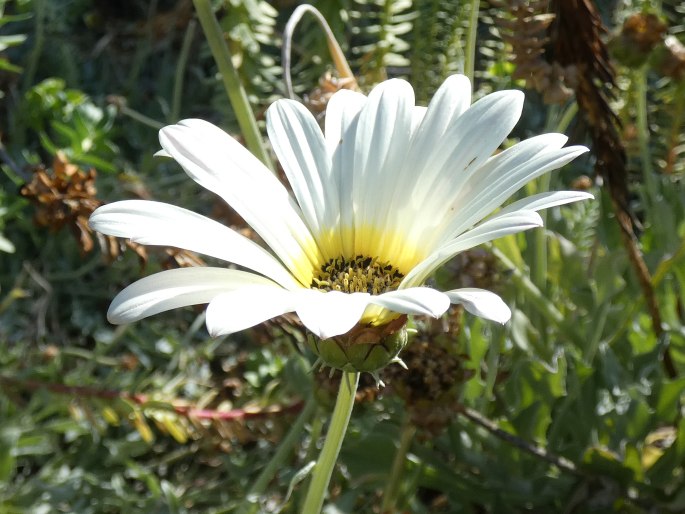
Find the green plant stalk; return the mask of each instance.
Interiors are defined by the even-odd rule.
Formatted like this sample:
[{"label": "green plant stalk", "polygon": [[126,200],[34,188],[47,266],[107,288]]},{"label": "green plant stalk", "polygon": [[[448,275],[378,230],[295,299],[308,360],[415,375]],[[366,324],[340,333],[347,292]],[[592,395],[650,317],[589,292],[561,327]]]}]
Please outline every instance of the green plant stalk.
[{"label": "green plant stalk", "polygon": [[[533,231],[532,237],[533,251],[533,260],[531,268],[531,280],[543,295],[547,295],[548,285],[547,281],[548,267],[548,258],[547,237],[545,229],[541,228]],[[577,103],[573,102],[566,108],[554,129],[558,133],[564,133],[578,111]],[[545,173],[538,180],[536,193],[543,193],[549,191],[551,182],[551,173]],[[545,210],[539,213],[545,226],[547,221],[547,211]],[[547,334],[542,325],[540,329],[541,334]],[[550,121],[558,116],[551,115]],[[554,109],[550,114],[559,112]]]},{"label": "green plant stalk", "polygon": [[546,298],[529,277],[523,274],[505,254],[493,246],[492,251],[496,258],[510,270],[512,280],[524,293],[526,297],[544,318],[558,327],[570,339],[581,348],[585,346],[583,337],[569,324],[565,322],[564,315]]},{"label": "green plant stalk", "polygon": [[156,130],[159,130],[164,127],[164,124],[157,121],[125,105],[119,107],[119,112],[124,115],[142,124],[152,128]]},{"label": "green plant stalk", "polygon": [[[547,222],[546,211],[540,213],[544,225],[533,230],[531,235],[533,255],[531,265],[530,277],[532,282],[544,297],[548,297],[548,289],[547,276],[548,268],[547,235],[544,226]],[[546,349],[549,344],[549,334],[547,330],[547,320],[544,315],[534,313],[535,317],[530,319],[538,328],[540,335],[540,342]],[[538,193],[544,192],[549,190],[550,182],[550,174],[548,173],[540,177],[538,185]]]},{"label": "green plant stalk", "polygon": [[685,81],[682,81],[677,87],[674,95],[675,101],[672,111],[672,124],[667,137],[667,147],[669,152],[673,151],[673,157],[667,157],[667,166],[664,171],[667,173],[673,173],[677,158],[677,154],[675,153],[675,149],[679,142],[680,135],[682,131],[683,120],[685,113]]},{"label": "green plant stalk", "polygon": [[554,307],[531,280],[530,278],[526,276],[500,251],[495,246],[492,249],[494,255],[511,271],[511,275],[518,286],[520,286],[526,295],[544,316],[548,320],[557,325],[563,323],[564,319],[563,315]]},{"label": "green plant stalk", "polygon": [[559,133],[565,133],[569,125],[576,115],[578,111],[578,104],[574,101],[569,105],[563,113],[555,129]]},{"label": "green plant stalk", "polygon": [[465,54],[464,73],[470,79],[473,89],[474,85],[474,81],[476,49],[476,45],[478,25],[479,6],[480,0],[471,0],[469,24],[466,49]]},{"label": "green plant stalk", "polygon": [[232,61],[230,52],[224,39],[222,30],[214,14],[209,0],[193,0],[196,12],[222,79],[226,91],[249,150],[273,171],[273,165],[268,155],[255,118],[248,100],[247,95]]},{"label": "green plant stalk", "polygon": [[347,429],[354,403],[359,377],[359,372],[342,372],[340,385],[329,429],[319,458],[313,470],[311,481],[306,495],[302,512],[309,514],[316,514],[321,512],[325,495],[328,489],[328,485]]},{"label": "green plant stalk", "polygon": [[[386,28],[389,23],[392,11],[392,4],[393,0],[385,0],[383,7],[382,16],[378,38],[379,42],[387,42],[388,32]],[[383,44],[378,47],[376,51],[376,68],[375,72],[380,74],[384,79],[387,78],[387,71],[385,67],[386,60],[386,56],[390,51],[390,45]]]},{"label": "green plant stalk", "polygon": [[599,348],[600,343],[611,305],[608,301],[600,307],[599,312],[595,319],[595,326],[585,353],[585,361],[591,366]]},{"label": "green plant stalk", "polygon": [[35,75],[39,60],[42,54],[45,41],[45,32],[46,0],[34,0],[33,5],[34,17],[35,21],[34,26],[34,45],[29,55],[22,77],[23,87],[24,91],[28,90],[34,83]]},{"label": "green plant stalk", "polygon": [[[533,282],[542,293],[546,295],[547,289],[547,271],[548,267],[547,250],[547,237],[544,227],[539,227],[532,232],[534,249],[531,273],[531,278]],[[550,189],[551,175],[547,173],[538,179],[538,189],[537,193],[544,193]],[[543,221],[543,225],[546,225],[547,220],[546,211],[539,213]]]},{"label": "green plant stalk", "polygon": [[172,103],[168,121],[174,123],[179,120],[180,114],[185,73],[191,46],[195,34],[196,24],[195,20],[191,20],[189,23],[185,33],[175,72],[175,76],[172,97]]},{"label": "green plant stalk", "polygon": [[[643,174],[643,178],[647,192],[647,198],[645,198],[647,206],[652,206],[657,200],[657,192],[650,148],[650,139],[648,123],[647,94],[647,67],[645,66],[640,69],[635,71],[634,80],[636,91],[636,120],[639,150]],[[653,212],[650,208],[646,212]]]},{"label": "green plant stalk", "polygon": [[259,508],[258,499],[262,496],[268,485],[278,470],[292,453],[293,448],[302,435],[305,424],[309,421],[316,409],[317,405],[316,399],[312,396],[306,403],[302,411],[282,441],[271,459],[259,475],[249,490],[238,511],[240,513],[246,513],[255,514]]},{"label": "green plant stalk", "polygon": [[[315,415],[310,426],[310,444],[308,445],[306,453],[302,461],[306,463],[314,461],[317,448],[317,442],[320,438],[324,423],[322,417]],[[304,502],[304,494],[299,494],[299,508],[298,512],[303,512]],[[308,477],[303,481],[302,488],[303,491],[308,489],[312,477]]]},{"label": "green plant stalk", "polygon": [[[26,93],[34,84],[35,76],[39,61],[41,57],[45,43],[46,9],[47,0],[34,0],[33,5],[34,26],[33,29],[33,46],[27,58],[21,75],[22,95]],[[26,141],[27,130],[26,123],[26,117],[20,112],[14,112],[11,108],[8,114],[10,118],[7,124],[10,127],[21,127],[21,129],[13,131],[12,143],[15,148],[24,148],[27,146]]]},{"label": "green plant stalk", "polygon": [[396,502],[400,487],[399,486],[405,466],[407,455],[416,432],[416,428],[408,418],[403,424],[398,448],[392,466],[390,475],[384,491],[381,509],[381,513],[390,513],[395,512]]},{"label": "green plant stalk", "polygon": [[[668,258],[664,260],[658,265],[656,270],[652,277],[652,285],[656,289],[673,267],[681,261],[685,259],[685,239],[683,239],[678,249]],[[624,332],[626,332],[637,316],[637,312],[641,309],[644,303],[644,296],[637,296],[635,301],[625,315],[622,321],[618,324],[618,328],[606,343],[610,346],[621,337]]]},{"label": "green plant stalk", "polygon": [[678,249],[665,259],[657,266],[656,270],[652,276],[652,283],[655,288],[659,285],[666,275],[680,260],[685,259],[685,239],[682,239],[678,248]]},{"label": "green plant stalk", "polygon": [[489,345],[486,357],[486,370],[484,391],[480,399],[480,404],[485,408],[486,404],[495,398],[494,391],[496,381],[499,375],[499,364],[501,352],[504,346],[505,330],[502,326],[494,326],[492,329],[492,343]]}]

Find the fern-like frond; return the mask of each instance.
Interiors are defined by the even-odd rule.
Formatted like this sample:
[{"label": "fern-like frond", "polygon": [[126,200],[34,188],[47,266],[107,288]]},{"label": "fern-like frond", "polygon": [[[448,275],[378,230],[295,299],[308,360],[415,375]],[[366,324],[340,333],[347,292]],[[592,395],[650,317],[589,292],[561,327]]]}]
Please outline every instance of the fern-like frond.
[{"label": "fern-like frond", "polygon": [[411,75],[417,98],[420,103],[425,103],[448,75],[463,71],[465,41],[469,15],[468,2],[464,0],[418,0],[414,3],[416,15],[412,31],[409,37],[411,48],[409,55]]},{"label": "fern-like frond", "polygon": [[359,69],[359,83],[371,85],[381,81],[391,75],[403,75],[409,71],[409,61],[406,57],[410,47],[406,39],[411,30],[417,13],[412,7],[412,0],[354,0],[353,6],[348,12],[352,27],[353,38],[350,50],[354,65]]},{"label": "fern-like frond", "polygon": [[240,76],[252,103],[267,103],[273,100],[273,92],[280,88],[281,74],[281,69],[276,60],[279,51],[278,42],[275,31],[277,12],[269,3],[263,0],[244,0],[240,2],[226,2],[226,8],[220,21],[226,35],[231,52]]}]

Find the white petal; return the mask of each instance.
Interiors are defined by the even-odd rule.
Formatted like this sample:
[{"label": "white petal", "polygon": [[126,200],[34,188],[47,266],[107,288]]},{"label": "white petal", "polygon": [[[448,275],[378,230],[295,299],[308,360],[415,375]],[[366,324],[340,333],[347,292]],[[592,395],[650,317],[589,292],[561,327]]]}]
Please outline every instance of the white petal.
[{"label": "white petal", "polygon": [[[368,101],[360,113],[355,137],[354,178],[351,198],[354,210],[354,225],[356,229],[363,227],[386,227],[395,214],[397,205],[406,201],[407,191],[397,194],[398,183],[394,174],[403,165],[410,141],[414,103],[413,89],[407,82],[399,79],[393,79],[381,83],[371,91]],[[364,231],[355,231],[354,254],[371,255],[382,255],[386,253],[381,248],[385,245],[393,245],[394,241],[371,240]],[[385,234],[391,234],[395,231],[389,230]]]},{"label": "white petal", "polygon": [[561,148],[567,137],[560,134],[545,134],[524,141],[491,158],[464,186],[451,203],[452,209],[459,208],[459,215],[445,230],[444,238],[454,237],[489,214],[528,182],[550,171],[561,167],[588,150],[581,146]]},{"label": "white petal", "polygon": [[89,223],[94,230],[118,237],[129,238],[135,242],[146,245],[158,245],[182,248],[227,261],[251,269],[272,279],[287,288],[297,288],[298,284],[289,272],[272,256],[261,247],[244,236],[217,222],[188,210],[168,204],[152,201],[130,200],[117,202],[98,208],[91,216]]},{"label": "white petal", "polygon": [[537,211],[588,199],[594,199],[593,195],[585,192],[577,191],[556,191],[537,194],[522,199],[512,203],[499,211],[498,214],[501,214],[518,210],[530,210]]},{"label": "white petal", "polygon": [[322,259],[312,235],[301,217],[301,211],[286,189],[266,167],[246,149],[218,127],[201,120],[185,120],[176,125],[165,127],[160,132],[160,142],[165,150],[174,157],[189,175],[201,185],[223,197],[264,240],[298,279],[303,283],[311,282],[311,271]]},{"label": "white petal", "polygon": [[381,306],[391,311],[405,314],[428,315],[435,317],[439,317],[449,308],[450,302],[449,298],[442,292],[426,287],[416,287],[405,289],[387,292],[380,295],[371,297],[370,303]]},{"label": "white petal", "polygon": [[321,233],[321,226],[331,228],[339,210],[337,184],[331,181],[331,160],[326,148],[324,137],[314,117],[301,103],[290,100],[277,100],[267,111],[267,129],[270,140],[311,230],[315,234]]},{"label": "white petal", "polygon": [[156,157],[166,157],[168,158],[173,157],[170,154],[163,149],[156,151],[154,155]]},{"label": "white petal", "polygon": [[462,304],[467,311],[477,316],[503,324],[507,322],[511,317],[511,311],[499,296],[489,291],[475,288],[464,288],[445,292],[453,304]]},{"label": "white petal", "polygon": [[[524,96],[521,91],[509,90],[490,94],[476,102],[450,125],[445,130],[443,138],[436,144],[444,149],[447,155],[444,161],[443,173],[451,174],[458,173],[457,178],[462,182],[493,154],[511,131],[519,120],[523,106]],[[436,148],[436,152],[440,152],[441,148]]]},{"label": "white petal", "polygon": [[298,306],[296,311],[302,322],[308,329],[322,339],[325,339],[346,333],[358,323],[368,305],[371,296],[366,293],[356,293],[348,294],[337,291],[323,292],[315,290],[301,290],[298,294]]},{"label": "white petal", "polygon": [[427,140],[420,146],[412,146],[412,152],[408,159],[408,164],[416,170],[420,170],[420,183],[417,177],[417,184],[423,188],[416,192],[435,191],[437,186],[442,186],[439,192],[447,195],[452,191],[459,190],[462,184],[485,162],[500,145],[516,124],[521,114],[524,96],[520,91],[499,91],[488,95],[475,103],[460,116],[450,119],[450,124],[444,129],[441,137],[436,140]]},{"label": "white petal", "polygon": [[231,334],[249,328],[265,321],[295,310],[297,295],[293,292],[287,291],[275,285],[271,287],[257,285],[244,287],[218,295],[212,300],[207,309],[206,325],[211,336],[216,337]]},{"label": "white petal", "polygon": [[326,143],[331,157],[343,143],[349,128],[356,120],[361,109],[367,101],[367,97],[360,93],[343,89],[334,94],[329,101],[326,108],[325,129],[325,133]]},{"label": "white petal", "polygon": [[400,285],[400,290],[421,285],[435,269],[459,253],[483,243],[499,238],[543,225],[541,217],[535,211],[518,211],[495,216],[441,246],[420,263],[405,276]]},{"label": "white petal", "polygon": [[327,106],[325,124],[325,134],[327,147],[332,160],[332,182],[336,184],[339,194],[339,204],[340,214],[338,227],[346,227],[346,232],[338,234],[343,255],[354,255],[354,233],[353,228],[355,207],[352,200],[354,177],[352,170],[354,165],[355,147],[355,135],[357,128],[360,111],[367,102],[367,96],[347,90],[340,90],[333,95]]},{"label": "white petal", "polygon": [[427,107],[419,106],[415,106],[412,111],[412,128],[411,132],[413,136],[423,121],[427,112]]},{"label": "white petal", "polygon": [[[457,217],[461,219],[461,206],[455,208],[455,197],[461,198],[468,187],[468,182],[486,162],[510,132],[520,117],[524,95],[519,91],[502,91],[485,96],[459,116],[450,118],[449,123],[442,131],[442,135],[433,141],[426,139],[419,144],[419,138],[412,146],[401,173],[402,190],[412,191],[398,217],[398,224],[410,227],[406,237],[411,241],[421,241],[426,248],[432,249],[446,239],[447,226]],[[429,226],[411,222],[419,217],[428,221]]]},{"label": "white petal", "polygon": [[185,306],[207,303],[221,293],[249,285],[259,284],[277,286],[271,281],[258,275],[236,270],[206,267],[184,268],[165,271],[146,277],[133,283],[118,294],[111,303],[107,316],[110,322],[116,324],[129,323],[165,311]]},{"label": "white petal", "polygon": [[432,99],[423,118],[423,122],[418,128],[412,139],[412,146],[420,148],[430,147],[440,140],[448,126],[452,123],[468,109],[471,103],[471,85],[468,77],[461,75],[452,75],[446,79],[438,89]]}]

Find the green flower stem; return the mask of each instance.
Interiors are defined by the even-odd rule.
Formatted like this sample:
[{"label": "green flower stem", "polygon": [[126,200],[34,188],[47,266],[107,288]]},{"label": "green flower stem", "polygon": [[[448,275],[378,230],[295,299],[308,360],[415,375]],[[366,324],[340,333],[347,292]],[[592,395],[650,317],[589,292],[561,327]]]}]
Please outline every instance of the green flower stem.
[{"label": "green flower stem", "polygon": [[381,509],[381,513],[390,513],[395,512],[396,501],[399,491],[399,483],[403,473],[405,466],[407,455],[416,432],[416,428],[408,418],[404,423],[401,431],[399,445],[392,466],[390,475],[384,491]]},{"label": "green flower stem", "polygon": [[465,54],[464,73],[470,79],[473,89],[474,85],[474,81],[476,49],[476,45],[478,26],[479,4],[481,0],[471,0],[469,25],[466,48]]},{"label": "green flower stem", "polygon": [[223,36],[223,32],[212,10],[210,0],[193,0],[197,14],[223,81],[227,93],[249,150],[273,171],[273,165],[267,153],[246,93],[231,59],[231,55]]},{"label": "green flower stem", "polygon": [[317,405],[316,399],[312,395],[305,405],[302,411],[280,444],[276,452],[257,478],[248,492],[245,499],[238,510],[239,513],[244,513],[255,514],[259,508],[258,500],[262,496],[268,485],[278,470],[292,452],[293,448],[302,435],[305,424],[309,421],[316,409]]},{"label": "green flower stem", "polygon": [[196,24],[196,20],[191,20],[188,25],[184,37],[176,68],[172,97],[172,104],[169,119],[170,123],[176,123],[180,116],[184,79],[190,51],[195,34]]},{"label": "green flower stem", "polygon": [[359,379],[359,372],[343,372],[337,397],[330,425],[319,459],[314,467],[310,484],[306,495],[302,512],[308,514],[316,514],[321,512],[325,495],[328,489],[328,485],[344,438],[354,404],[355,396]]}]

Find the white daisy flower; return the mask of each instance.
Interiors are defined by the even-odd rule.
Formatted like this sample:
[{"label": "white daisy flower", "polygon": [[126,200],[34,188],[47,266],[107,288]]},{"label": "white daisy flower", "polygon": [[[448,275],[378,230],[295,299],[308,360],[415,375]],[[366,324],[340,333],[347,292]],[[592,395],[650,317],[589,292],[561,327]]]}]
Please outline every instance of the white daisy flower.
[{"label": "white daisy flower", "polygon": [[520,117],[524,96],[519,90],[493,93],[472,104],[468,78],[456,74],[445,81],[427,108],[415,106],[413,89],[405,80],[391,79],[375,87],[368,96],[345,90],[335,93],[327,106],[324,134],[309,110],[295,100],[277,100],[267,111],[267,133],[292,189],[292,194],[258,159],[225,132],[210,123],[192,118],[160,130],[161,154],[173,157],[195,182],[221,196],[249,224],[268,246],[268,250],[226,226],[180,207],[152,201],[121,201],[98,208],[89,220],[95,230],[144,244],[180,247],[220,259],[250,271],[212,267],[187,268],[164,271],[139,280],[117,295],[107,313],[111,323],[128,323],[177,307],[208,303],[206,323],[212,337],[233,333],[286,313],[295,312],[308,330],[323,340],[377,326],[381,331],[406,314],[441,316],[452,302],[462,304],[470,313],[504,324],[512,313],[498,295],[482,289],[467,288],[441,292],[423,285],[435,270],[458,253],[493,239],[543,225],[538,210],[590,198],[585,192],[551,192],[525,198],[491,214],[530,180],[560,167],[588,150],[580,145],[562,148],[568,139],[563,134],[545,134],[521,142],[493,156]]}]

